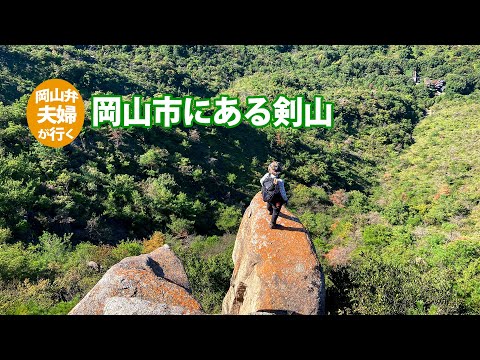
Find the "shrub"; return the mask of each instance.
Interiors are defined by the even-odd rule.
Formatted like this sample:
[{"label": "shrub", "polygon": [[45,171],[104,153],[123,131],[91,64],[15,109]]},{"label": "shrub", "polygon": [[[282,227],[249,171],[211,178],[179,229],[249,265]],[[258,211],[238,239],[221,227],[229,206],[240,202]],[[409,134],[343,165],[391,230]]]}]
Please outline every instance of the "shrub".
[{"label": "shrub", "polygon": [[240,224],[242,214],[239,208],[234,206],[224,206],[222,205],[217,212],[217,220],[215,224],[221,230],[228,232],[235,232]]},{"label": "shrub", "polygon": [[143,253],[149,253],[162,246],[165,244],[165,236],[162,232],[158,231],[155,231],[149,239],[143,241]]},{"label": "shrub", "polygon": [[333,218],[329,215],[322,212],[314,213],[310,211],[307,211],[301,215],[300,214],[300,219],[303,224],[309,231],[314,237],[327,238],[331,235],[331,226],[333,222]]},{"label": "shrub", "polygon": [[392,232],[390,228],[384,225],[380,224],[373,225],[369,225],[365,226],[362,233],[365,244],[369,245],[373,245],[375,246],[388,244],[392,238]]},{"label": "shrub", "polygon": [[203,170],[200,168],[195,168],[195,169],[192,174],[194,181],[201,181],[203,176]]},{"label": "shrub", "polygon": [[474,88],[473,84],[471,84],[468,77],[456,74],[449,74],[446,79],[446,89],[447,93],[455,93],[459,94],[466,95],[472,92]]},{"label": "shrub", "polygon": [[457,295],[464,299],[465,305],[465,313],[476,314],[480,313],[480,259],[478,258],[470,263],[465,269],[462,274],[462,277],[458,281],[457,291]]},{"label": "shrub", "polygon": [[367,196],[363,193],[357,190],[353,190],[348,193],[348,199],[347,204],[348,210],[356,214],[364,213],[369,211],[368,200]]},{"label": "shrub", "polygon": [[410,217],[409,208],[403,201],[399,200],[394,200],[383,209],[383,214],[388,221],[393,225],[400,225],[405,224],[409,217]]},{"label": "shrub", "polygon": [[233,173],[228,173],[227,176],[227,182],[229,185],[233,185],[235,182],[237,178],[237,176]]},{"label": "shrub", "polygon": [[161,168],[161,167],[166,165],[166,159],[168,158],[169,152],[165,149],[155,148],[150,149],[139,157],[139,164],[152,170]]},{"label": "shrub", "polygon": [[178,237],[186,237],[190,232],[193,228],[194,221],[189,220],[181,218],[178,217],[172,214],[171,216],[170,214],[170,223],[166,226],[171,230],[172,234]]},{"label": "shrub", "polygon": [[387,315],[417,313],[436,313],[440,314],[457,313],[459,309],[458,299],[453,295],[453,273],[448,269],[432,268],[428,271],[421,272],[411,261],[401,262],[396,261],[391,258],[370,252],[365,254],[360,261],[356,261],[348,270],[351,281],[350,295],[352,300],[354,312],[362,314],[382,314]]},{"label": "shrub", "polygon": [[176,253],[181,259],[184,266],[190,282],[194,296],[201,304],[204,310],[208,313],[220,313],[223,299],[230,285],[230,279],[233,269],[233,263],[231,257],[233,247],[232,243],[224,252],[217,254],[205,259],[198,253],[192,249],[187,249],[177,248]]},{"label": "shrub", "polygon": [[143,248],[142,244],[136,241],[131,241],[127,240],[121,242],[112,250],[111,255],[111,259],[112,265],[127,257],[141,255]]},{"label": "shrub", "polygon": [[0,228],[0,244],[3,243],[7,242],[12,236],[12,233],[10,229],[8,228]]},{"label": "shrub", "polygon": [[331,194],[329,198],[331,202],[335,205],[339,207],[344,207],[348,200],[348,195],[345,190],[341,189],[340,189]]},{"label": "shrub", "polygon": [[207,236],[209,237],[201,236],[196,236],[194,240],[190,243],[190,248],[197,253],[203,253],[206,249],[214,246],[218,243],[219,239],[219,237],[215,235],[213,236]]},{"label": "shrub", "polygon": [[61,237],[55,234],[52,234],[44,231],[39,240],[39,249],[41,253],[41,259],[47,263],[47,264],[51,264],[55,262],[59,263],[63,263],[67,254],[70,249],[70,240],[73,234],[65,234]]},{"label": "shrub", "polygon": [[22,281],[27,278],[42,277],[45,273],[46,269],[44,261],[40,261],[38,252],[35,251],[35,247],[31,246],[27,247],[18,242],[12,245],[8,244],[0,244],[0,279],[7,282],[10,281],[18,280]]},{"label": "shrub", "polygon": [[301,212],[302,210],[307,209],[314,211],[318,211],[324,208],[325,205],[331,204],[328,195],[322,187],[316,186],[308,187],[302,184],[299,184],[293,188],[292,195],[289,201],[289,205],[293,208],[297,209]]}]

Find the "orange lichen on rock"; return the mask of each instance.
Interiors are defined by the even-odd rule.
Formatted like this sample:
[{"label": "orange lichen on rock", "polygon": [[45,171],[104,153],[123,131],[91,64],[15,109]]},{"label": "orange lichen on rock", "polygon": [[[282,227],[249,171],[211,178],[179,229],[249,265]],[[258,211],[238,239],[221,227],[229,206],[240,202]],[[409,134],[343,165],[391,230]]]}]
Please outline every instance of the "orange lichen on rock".
[{"label": "orange lichen on rock", "polygon": [[270,216],[259,192],[253,199],[250,205],[245,212],[238,232],[233,253],[234,269],[231,281],[231,285],[223,302],[222,313],[227,314],[251,314],[261,312],[281,314],[324,314],[324,303],[325,291],[323,274],[311,240],[306,230],[297,218],[284,207],[277,221],[279,228],[269,229]]},{"label": "orange lichen on rock", "polygon": [[105,314],[117,315],[138,314],[158,315],[169,314],[203,314],[201,306],[192,296],[187,276],[180,261],[167,246],[163,246],[148,254],[125,258],[108,270],[100,280],[90,291],[72,310],[69,314],[73,315],[94,314],[98,315]]}]

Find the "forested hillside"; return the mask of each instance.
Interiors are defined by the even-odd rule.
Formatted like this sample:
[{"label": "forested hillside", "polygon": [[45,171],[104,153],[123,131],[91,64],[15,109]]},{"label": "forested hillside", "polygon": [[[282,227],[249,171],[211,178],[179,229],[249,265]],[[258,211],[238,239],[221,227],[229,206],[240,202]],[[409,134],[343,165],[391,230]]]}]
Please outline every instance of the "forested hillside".
[{"label": "forested hillside", "polygon": [[316,247],[325,253],[330,282],[327,304],[332,312],[371,314],[424,314],[479,313],[480,309],[480,209],[479,164],[480,113],[479,98],[476,96],[454,101],[445,101],[432,107],[431,112],[414,130],[415,143],[399,156],[391,160],[384,172],[379,173],[380,185],[375,187],[370,198],[355,191],[338,195],[334,205],[319,213],[304,212],[300,217],[315,236]]},{"label": "forested hillside", "polygon": [[[0,46],[0,313],[65,313],[86,293],[109,267],[123,257],[149,251],[167,241],[183,259],[195,294],[207,312],[218,312],[232,271],[231,249],[242,212],[259,188],[259,179],[272,159],[285,163],[285,179],[292,206],[312,234],[319,255],[327,270],[327,306],[331,313],[476,313],[480,312],[478,202],[480,197],[475,139],[478,134],[478,90],[480,86],[480,46],[278,46]],[[335,126],[331,129],[256,129],[245,123],[233,129],[218,127],[170,128],[92,129],[90,125],[89,96],[109,93],[127,96],[140,94],[147,98],[166,93],[210,98],[222,93],[236,96],[265,95],[272,101],[277,94],[303,95],[308,102],[317,94],[335,103]],[[62,78],[76,85],[87,105],[87,116],[81,136],[63,149],[51,149],[38,144],[28,130],[24,111],[30,93],[40,82],[50,78]],[[430,80],[445,80],[446,88],[440,93]],[[101,265],[100,269],[88,265],[89,260]],[[412,78],[414,69],[420,78],[416,83]]]}]

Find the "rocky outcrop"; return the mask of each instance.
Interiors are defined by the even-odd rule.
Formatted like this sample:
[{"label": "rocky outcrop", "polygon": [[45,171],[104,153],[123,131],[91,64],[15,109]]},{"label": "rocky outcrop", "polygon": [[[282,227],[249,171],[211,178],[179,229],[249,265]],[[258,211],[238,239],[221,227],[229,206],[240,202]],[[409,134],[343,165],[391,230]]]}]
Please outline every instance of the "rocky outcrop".
[{"label": "rocky outcrop", "polygon": [[323,273],[310,238],[306,230],[297,218],[284,207],[277,222],[280,226],[275,229],[270,229],[268,225],[271,218],[259,192],[253,199],[245,212],[237,235],[233,253],[234,268],[230,287],[223,301],[222,314],[323,314],[325,310],[325,287]]},{"label": "rocky outcrop", "polygon": [[74,308],[70,311],[69,315],[99,315],[103,314],[118,315],[128,315],[133,314],[144,315],[203,314],[202,308],[199,303],[193,298],[187,276],[181,262],[167,245],[165,245],[148,254],[126,258],[110,268],[100,280]]}]

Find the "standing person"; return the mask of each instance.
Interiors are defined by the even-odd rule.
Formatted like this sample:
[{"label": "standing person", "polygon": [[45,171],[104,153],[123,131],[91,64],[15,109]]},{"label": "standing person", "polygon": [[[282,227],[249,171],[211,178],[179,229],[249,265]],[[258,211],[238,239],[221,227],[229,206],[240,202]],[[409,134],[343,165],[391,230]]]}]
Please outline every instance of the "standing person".
[{"label": "standing person", "polygon": [[267,204],[267,209],[272,217],[269,225],[271,229],[277,228],[276,222],[283,204],[287,204],[288,200],[285,189],[283,180],[279,176],[282,171],[282,165],[274,160],[268,167],[268,171],[260,180],[262,187],[262,193],[263,199]]}]

